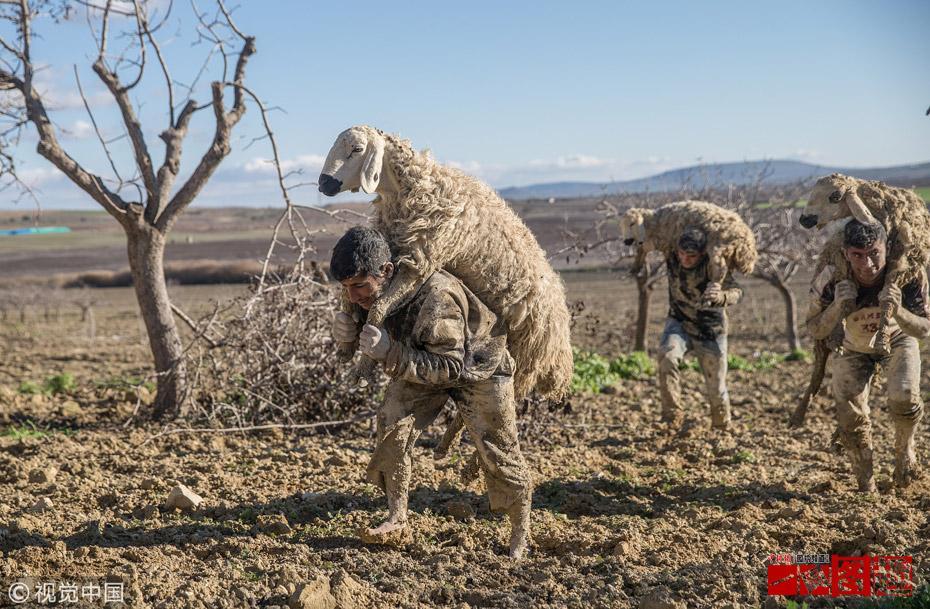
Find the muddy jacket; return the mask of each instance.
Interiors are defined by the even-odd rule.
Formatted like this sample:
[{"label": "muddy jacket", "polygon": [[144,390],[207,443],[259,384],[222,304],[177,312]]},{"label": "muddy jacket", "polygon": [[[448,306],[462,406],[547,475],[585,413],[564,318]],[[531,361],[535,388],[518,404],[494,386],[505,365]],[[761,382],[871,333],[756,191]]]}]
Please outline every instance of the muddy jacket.
[{"label": "muddy jacket", "polygon": [[[713,340],[727,331],[727,319],[725,307],[701,307],[701,297],[709,282],[708,273],[708,260],[705,255],[699,264],[691,269],[686,269],[681,266],[676,255],[672,252],[666,259],[668,275],[669,301],[669,317],[680,322],[688,334],[702,340]],[[742,290],[728,272],[722,284],[725,306],[736,304],[742,296]]]},{"label": "muddy jacket", "polygon": [[506,349],[506,335],[496,315],[456,278],[445,271],[438,271],[431,276],[408,303],[385,321],[385,328],[392,339],[392,345],[384,362],[387,373],[393,378],[415,383],[442,386],[453,386],[489,379],[493,373],[513,374],[513,361]]},{"label": "muddy jacket", "polygon": [[[855,304],[851,313],[844,318],[844,336],[843,347],[848,350],[864,353],[874,353],[874,341],[878,328],[881,312],[878,297],[884,286],[884,279],[879,284],[869,287],[859,287]],[[808,314],[809,319],[820,313],[833,302],[835,290],[834,267],[828,266],[813,280],[811,298]],[[930,318],[928,307],[928,286],[925,272],[902,288],[901,306],[917,316]],[[892,339],[902,332],[893,318],[887,326]]]}]

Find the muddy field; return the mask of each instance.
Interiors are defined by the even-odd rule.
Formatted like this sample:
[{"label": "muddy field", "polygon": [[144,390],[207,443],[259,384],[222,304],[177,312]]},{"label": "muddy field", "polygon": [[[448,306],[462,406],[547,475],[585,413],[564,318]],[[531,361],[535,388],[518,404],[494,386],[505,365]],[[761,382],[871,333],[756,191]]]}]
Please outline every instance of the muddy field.
[{"label": "muddy field", "polygon": [[[608,393],[575,395],[569,412],[523,446],[536,478],[530,556],[517,564],[506,559],[507,525],[488,511],[480,480],[465,486],[458,479],[469,447],[463,446],[447,462],[433,462],[430,448],[441,428],[424,437],[417,448],[411,501],[413,542],[401,548],[364,546],[355,531],[379,521],[387,513],[382,496],[362,479],[373,437],[367,420],[334,433],[283,432],[154,436],[163,429],[142,419],[149,394],[125,389],[125,380],[144,373],[147,359],[143,333],[128,289],[99,290],[94,340],[76,310],[64,310],[60,319],[8,319],[0,324],[3,353],[0,369],[0,606],[13,583],[122,583],[129,607],[285,607],[295,590],[322,603],[306,607],[556,607],[729,608],[786,606],[783,600],[766,597],[766,557],[780,552],[913,555],[917,576],[925,581],[930,547],[930,475],[902,494],[891,489],[892,434],[881,388],[873,399],[879,494],[856,494],[849,465],[828,450],[833,416],[826,397],[817,402],[804,429],[789,432],[785,421],[809,371],[803,362],[783,362],[766,369],[729,373],[735,423],[731,433],[711,432],[708,407],[697,392],[699,372],[685,371],[689,410],[684,427],[672,429],[659,425],[659,396],[655,378],[620,383]],[[625,276],[605,273],[566,274],[571,300],[584,300],[585,310],[575,332],[576,345],[613,357],[630,350],[634,295]],[[749,296],[733,310],[731,351],[755,362],[763,351],[784,351],[778,328],[782,313],[775,291],[748,280]],[[213,298],[227,298],[240,288],[174,288],[180,306],[194,311]],[[161,509],[177,482],[204,497],[192,513]],[[72,374],[75,382],[54,395],[21,393],[24,381],[41,387],[51,376]],[[664,310],[664,286],[658,286],[654,300],[653,345]],[[919,460],[930,463],[930,439],[924,422],[919,439]],[[850,602],[807,599],[811,606],[875,606]]]}]

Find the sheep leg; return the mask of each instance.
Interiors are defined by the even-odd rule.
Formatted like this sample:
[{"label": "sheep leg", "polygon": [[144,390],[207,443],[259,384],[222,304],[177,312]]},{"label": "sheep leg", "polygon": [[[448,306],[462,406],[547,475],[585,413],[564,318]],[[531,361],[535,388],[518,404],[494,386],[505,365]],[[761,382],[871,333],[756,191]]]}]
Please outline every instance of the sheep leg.
[{"label": "sheep leg", "polygon": [[477,448],[472,454],[460,473],[460,481],[467,486],[477,479],[480,473],[480,457]]},{"label": "sheep leg", "polygon": [[802,396],[796,408],[791,416],[789,424],[790,428],[798,428],[802,426],[806,418],[807,412],[814,398],[818,392],[821,386],[825,375],[826,365],[830,351],[825,340],[817,340],[814,344],[814,362],[808,387]]},{"label": "sheep leg", "polygon": [[887,355],[891,353],[890,342],[890,334],[887,327],[892,317],[893,304],[889,303],[884,303],[881,308],[881,314],[875,339],[875,348],[880,352]]},{"label": "sheep leg", "polygon": [[[890,302],[886,302],[881,305],[881,314],[876,334],[875,345],[876,349],[885,354],[890,354],[891,350],[890,343],[890,333],[888,330],[888,324],[892,321],[893,306]],[[886,282],[890,281],[896,284],[900,284],[899,280],[904,262],[904,257],[899,255],[894,261],[887,275]]]},{"label": "sheep leg", "polygon": [[862,201],[854,190],[851,190],[845,194],[844,200],[850,212],[856,220],[864,224],[870,224],[877,223],[877,221],[871,212]]},{"label": "sheep leg", "polygon": [[633,263],[630,270],[630,274],[634,276],[638,276],[644,267],[647,254],[644,247],[641,246],[636,248],[636,252],[634,258]]},{"label": "sheep leg", "polygon": [[[705,291],[713,285],[721,286],[727,274],[727,268],[726,263],[722,256],[718,255],[717,252],[709,252],[708,267],[708,277],[709,281]],[[702,295],[701,304],[706,308],[714,305],[705,295]]]},{"label": "sheep leg", "polygon": [[449,451],[460,439],[464,426],[464,421],[460,412],[456,411],[455,415],[445,431],[440,441],[434,450],[433,457],[436,460],[441,460],[448,456]]},{"label": "sheep leg", "polygon": [[[387,317],[393,313],[413,295],[422,285],[426,275],[416,267],[403,263],[398,263],[398,270],[384,291],[374,303],[368,313],[366,323],[382,329]],[[351,383],[356,384],[367,382],[374,378],[376,362],[369,357],[361,357],[349,377]]]},{"label": "sheep leg", "polygon": [[[354,341],[345,343],[341,342],[337,343],[337,356],[340,361],[347,362],[351,360],[358,347],[358,340],[357,337]],[[344,290],[340,300],[341,311],[349,315],[358,322],[358,314],[357,309],[349,300]]]}]

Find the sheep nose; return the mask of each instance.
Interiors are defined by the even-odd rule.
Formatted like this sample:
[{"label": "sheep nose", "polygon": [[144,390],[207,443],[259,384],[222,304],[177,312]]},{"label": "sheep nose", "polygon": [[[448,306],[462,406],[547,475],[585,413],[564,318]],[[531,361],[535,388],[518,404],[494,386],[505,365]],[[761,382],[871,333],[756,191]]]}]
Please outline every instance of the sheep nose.
[{"label": "sheep nose", "polygon": [[818,215],[814,214],[806,214],[799,217],[799,222],[803,227],[808,229],[812,228],[817,225],[818,219]]},{"label": "sheep nose", "polygon": [[342,181],[335,178],[328,174],[321,174],[318,181],[318,190],[327,196],[334,196],[340,192],[342,185]]},{"label": "sheep nose", "polygon": [[623,241],[626,246],[632,246],[635,240],[632,238],[627,238]]}]

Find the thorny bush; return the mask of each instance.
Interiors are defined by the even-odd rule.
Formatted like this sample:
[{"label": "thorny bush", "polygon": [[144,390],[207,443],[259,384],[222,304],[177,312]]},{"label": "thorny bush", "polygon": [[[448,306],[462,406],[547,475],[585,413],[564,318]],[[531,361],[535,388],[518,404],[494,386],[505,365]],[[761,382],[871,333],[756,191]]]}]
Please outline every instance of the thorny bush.
[{"label": "thorny bush", "polygon": [[192,351],[194,399],[198,418],[209,424],[246,426],[272,422],[289,424],[346,419],[374,409],[385,386],[383,377],[365,387],[350,384],[348,377],[352,365],[338,360],[330,334],[332,314],[338,307],[338,292],[320,272],[304,273],[296,269],[282,276],[271,275],[229,306],[224,320],[216,313],[202,325],[204,340],[195,341]]}]

